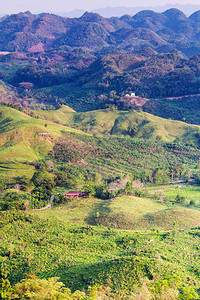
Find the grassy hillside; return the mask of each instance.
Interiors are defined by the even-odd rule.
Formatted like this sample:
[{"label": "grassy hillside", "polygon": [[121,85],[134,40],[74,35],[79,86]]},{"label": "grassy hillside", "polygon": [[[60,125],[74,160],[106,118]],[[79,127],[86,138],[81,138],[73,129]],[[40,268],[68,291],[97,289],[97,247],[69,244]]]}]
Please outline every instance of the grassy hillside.
[{"label": "grassy hillside", "polygon": [[164,198],[165,196],[169,199],[174,200],[176,195],[178,194],[183,197],[185,198],[185,199],[184,203],[189,204],[191,200],[192,201],[195,201],[195,204],[199,205],[200,203],[199,195],[200,189],[200,188],[198,184],[190,184],[181,183],[177,184],[160,186],[149,187],[149,189],[150,193],[154,194],[155,193],[162,194]]},{"label": "grassy hillside", "polygon": [[[11,108],[5,107],[0,107],[0,161],[1,175],[9,175],[13,176],[22,175],[26,175],[29,177],[32,175],[34,168],[28,164],[35,162],[40,159],[45,157],[53,147],[57,139],[62,136],[63,132],[69,132],[81,134],[85,134],[77,130],[53,123],[49,121],[33,118],[23,113]],[[42,134],[47,133],[49,134]]]},{"label": "grassy hillside", "polygon": [[[140,295],[144,299],[165,299],[167,295],[172,295],[174,299],[198,299],[200,286],[199,275],[199,262],[198,258],[200,217],[199,204],[194,206],[188,205],[189,201],[182,204],[165,199],[161,201],[156,195],[163,186],[159,188],[149,187],[145,197],[127,196],[126,195],[107,200],[101,200],[94,197],[72,200],[47,210],[32,210],[32,216],[26,211],[0,211],[0,263],[3,269],[8,270],[8,278],[13,286],[28,274],[35,274],[40,278],[50,278],[57,275],[63,283],[72,290],[87,290],[89,286],[96,284],[99,290],[99,296],[103,299],[123,299],[125,295],[137,300]],[[31,199],[34,204],[34,199],[45,188],[45,184],[36,189],[38,184],[48,183],[46,173],[56,179],[53,183],[57,185],[41,202],[41,206],[45,206],[51,195],[71,189],[82,189],[107,185],[116,179],[132,181],[138,179],[144,182],[168,182],[172,173],[174,178],[179,178],[189,171],[199,171],[200,150],[195,146],[171,142],[176,138],[192,141],[199,126],[190,126],[184,123],[165,120],[141,112],[97,111],[85,113],[76,113],[66,106],[56,111],[33,111],[29,115],[7,107],[1,107],[0,124],[0,168],[1,176],[11,178],[24,175],[31,178],[37,165],[39,171],[34,174],[35,178],[31,183],[36,187]],[[15,191],[15,197],[24,194],[24,199],[30,206],[30,180],[27,191]],[[131,121],[137,128],[136,137],[130,137],[127,132]],[[2,192],[1,201],[10,192],[15,190],[7,189]],[[162,142],[155,137],[160,131]],[[176,194],[175,190],[168,191],[166,187],[166,193],[172,193]],[[73,128],[84,128],[88,133]],[[198,198],[198,189],[192,193]],[[6,198],[12,203],[12,194]]]},{"label": "grassy hillside", "polygon": [[196,211],[192,209],[184,208],[180,207],[176,208],[168,208],[167,205],[156,203],[150,199],[145,198],[129,197],[121,197],[123,198],[118,198],[110,204],[108,205],[108,209],[106,213],[100,214],[99,220],[97,220],[97,223],[105,226],[117,228],[122,229],[133,229],[137,230],[158,228],[163,229],[172,229],[176,223],[177,228],[183,228],[198,227],[200,224],[200,211]]},{"label": "grassy hillside", "polygon": [[136,132],[134,133],[134,137],[156,140],[157,139],[169,142],[171,142],[178,138],[180,140],[184,142],[192,141],[196,144],[200,143],[196,135],[199,131],[199,127],[195,125],[189,125],[182,122],[164,119],[144,112],[136,111],[131,111],[127,112],[115,110],[100,110],[81,113],[76,113],[63,105],[60,109],[52,111],[34,111],[34,114],[42,118],[65,125],[77,126],[78,129],[94,133],[117,135],[129,135],[129,126],[133,124],[136,128]]},{"label": "grassy hillside", "polygon": [[[164,169],[173,166],[182,166],[192,168],[196,167],[200,154],[197,148],[179,144],[167,143],[151,140],[157,140],[172,141],[179,138],[189,142],[198,140],[196,133],[199,128],[195,126],[188,125],[184,123],[162,119],[142,112],[96,111],[85,113],[80,113],[70,112],[68,107],[62,107],[60,110],[48,112],[44,111],[32,112],[33,117],[8,107],[1,107],[1,133],[0,152],[1,174],[14,177],[22,174],[31,177],[34,170],[32,164],[42,159],[53,162],[56,170],[57,167],[66,169],[73,173],[72,168],[76,170],[77,175],[83,172],[86,174],[99,173],[106,177],[121,176],[120,174],[131,174],[137,178],[141,177],[144,181],[156,168]],[[128,131],[129,124],[135,124],[137,131],[133,138],[128,135]],[[38,113],[38,117],[49,118],[50,120],[38,119],[36,113]],[[76,128],[84,129],[88,134],[74,128],[76,124]],[[53,123],[58,120],[65,125]],[[96,133],[101,133],[103,136],[97,136]],[[71,127],[67,127],[71,121]],[[92,137],[90,132],[95,133]],[[109,134],[106,138],[105,133]]]},{"label": "grassy hillside", "polygon": [[130,196],[122,196],[112,200],[99,200],[94,198],[84,199],[79,199],[52,209],[34,212],[40,217],[46,219],[50,217],[54,217],[62,221],[66,221],[72,224],[86,226],[90,224],[101,225],[111,228],[131,230],[145,230],[158,228],[163,230],[177,228],[188,228],[200,226],[200,210],[190,208],[180,205],[174,207],[166,203],[164,204],[150,198],[145,198]]}]

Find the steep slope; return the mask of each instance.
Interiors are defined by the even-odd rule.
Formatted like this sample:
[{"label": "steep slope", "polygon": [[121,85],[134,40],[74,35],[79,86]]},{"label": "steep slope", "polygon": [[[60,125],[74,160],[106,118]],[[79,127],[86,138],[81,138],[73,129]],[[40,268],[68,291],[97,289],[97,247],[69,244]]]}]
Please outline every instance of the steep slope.
[{"label": "steep slope", "polygon": [[199,10],[195,12],[191,15],[190,15],[189,19],[195,22],[196,22],[200,23],[200,11]]},{"label": "steep slope", "polygon": [[101,48],[109,45],[110,40],[109,37],[110,35],[104,27],[100,24],[92,22],[80,23],[79,21],[79,23],[71,28],[64,37],[59,40],[55,43],[56,46],[67,45],[71,46],[72,47],[86,47],[90,49]]}]

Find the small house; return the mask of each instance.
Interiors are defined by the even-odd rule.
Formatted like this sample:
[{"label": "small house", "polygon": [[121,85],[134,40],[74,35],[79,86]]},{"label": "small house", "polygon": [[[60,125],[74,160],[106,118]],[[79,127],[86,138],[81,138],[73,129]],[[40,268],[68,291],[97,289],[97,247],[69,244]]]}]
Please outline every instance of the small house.
[{"label": "small house", "polygon": [[64,193],[63,196],[67,198],[74,198],[81,197],[85,197],[88,195],[86,193],[74,191],[69,191],[68,193]]}]

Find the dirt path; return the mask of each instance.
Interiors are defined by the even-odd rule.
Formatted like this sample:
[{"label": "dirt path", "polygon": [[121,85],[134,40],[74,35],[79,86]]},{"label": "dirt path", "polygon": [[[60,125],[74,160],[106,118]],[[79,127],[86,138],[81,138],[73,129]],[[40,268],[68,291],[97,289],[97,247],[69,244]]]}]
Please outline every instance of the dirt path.
[{"label": "dirt path", "polygon": [[44,210],[52,207],[52,204],[55,197],[53,194],[50,199],[50,203],[46,206],[42,208],[38,209],[33,209],[36,210]]},{"label": "dirt path", "polygon": [[193,94],[189,95],[185,95],[176,97],[168,97],[156,99],[154,100],[164,100],[162,99],[174,100],[184,98],[192,97],[196,96],[200,96],[200,94]]}]

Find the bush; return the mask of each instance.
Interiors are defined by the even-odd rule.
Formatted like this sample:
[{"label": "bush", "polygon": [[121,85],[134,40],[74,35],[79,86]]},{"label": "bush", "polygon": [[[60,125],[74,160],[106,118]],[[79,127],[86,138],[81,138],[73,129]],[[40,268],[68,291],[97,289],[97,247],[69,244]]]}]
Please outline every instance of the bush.
[{"label": "bush", "polygon": [[139,189],[135,190],[135,196],[140,197],[144,197],[145,196],[145,192]]},{"label": "bush", "polygon": [[186,199],[184,198],[186,197],[180,196],[178,193],[176,197],[175,196],[175,201],[178,203],[184,203]]},{"label": "bush", "polygon": [[98,185],[100,186],[96,186],[95,189],[95,197],[99,198],[103,200],[111,199],[112,198],[116,196],[116,193],[114,191],[110,191],[106,190],[104,186],[102,185]]},{"label": "bush", "polygon": [[135,122],[131,122],[133,123],[130,123],[127,129],[127,133],[132,137],[136,135],[138,131],[138,128],[136,123]]},{"label": "bush", "polygon": [[196,204],[194,200],[191,200],[189,204],[191,206],[195,206]]}]

